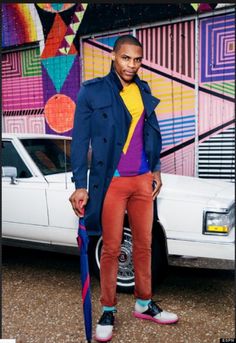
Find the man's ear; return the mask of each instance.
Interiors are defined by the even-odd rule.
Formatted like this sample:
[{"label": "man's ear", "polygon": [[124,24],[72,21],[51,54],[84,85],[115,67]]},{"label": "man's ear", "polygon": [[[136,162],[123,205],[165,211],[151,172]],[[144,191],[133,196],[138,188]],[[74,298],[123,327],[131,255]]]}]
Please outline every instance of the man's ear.
[{"label": "man's ear", "polygon": [[113,62],[115,59],[115,52],[113,50],[111,53],[111,58]]}]

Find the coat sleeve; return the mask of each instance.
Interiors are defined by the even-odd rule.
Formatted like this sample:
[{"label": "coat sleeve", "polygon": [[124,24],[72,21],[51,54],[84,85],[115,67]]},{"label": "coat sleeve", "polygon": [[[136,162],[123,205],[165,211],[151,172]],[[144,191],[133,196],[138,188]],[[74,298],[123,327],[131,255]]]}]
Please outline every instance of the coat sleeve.
[{"label": "coat sleeve", "polygon": [[81,188],[87,188],[88,157],[88,152],[91,135],[91,117],[92,109],[89,105],[88,98],[87,100],[88,92],[86,87],[82,85],[79,92],[76,107],[74,119],[74,123],[72,135],[71,152],[71,160],[73,179],[76,189]]},{"label": "coat sleeve", "polygon": [[[155,130],[152,130],[155,132],[153,133],[155,136],[155,147],[153,147],[153,155],[152,160],[153,158],[152,168],[152,172],[159,171],[161,171],[161,162],[160,157],[162,146],[162,138],[160,130],[159,131]],[[159,124],[158,125],[159,127]]]}]

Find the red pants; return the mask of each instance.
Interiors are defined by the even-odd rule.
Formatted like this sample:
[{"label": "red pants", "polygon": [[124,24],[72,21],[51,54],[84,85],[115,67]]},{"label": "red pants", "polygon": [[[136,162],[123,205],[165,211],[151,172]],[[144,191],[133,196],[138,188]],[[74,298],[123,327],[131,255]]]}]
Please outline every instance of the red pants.
[{"label": "red pants", "polygon": [[100,301],[103,306],[114,306],[117,304],[116,291],[116,287],[120,248],[123,230],[123,223],[125,211],[127,209],[132,236],[133,250],[133,258],[135,277],[135,296],[140,299],[146,300],[152,298],[151,289],[151,235],[153,219],[153,209],[152,188],[153,174],[150,172],[142,175],[127,177],[114,177],[112,180],[104,200],[102,215],[103,239],[103,245],[100,263],[101,295]]}]

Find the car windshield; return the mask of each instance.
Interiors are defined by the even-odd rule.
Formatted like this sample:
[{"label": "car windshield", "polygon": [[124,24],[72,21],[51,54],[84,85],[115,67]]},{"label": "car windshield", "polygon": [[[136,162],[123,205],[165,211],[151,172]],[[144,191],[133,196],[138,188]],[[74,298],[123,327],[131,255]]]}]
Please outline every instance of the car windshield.
[{"label": "car windshield", "polygon": [[35,139],[30,139],[21,139],[21,142],[35,163],[44,175],[48,175],[66,172],[71,172],[70,153],[70,148],[71,140],[61,139],[51,139],[47,138]]}]

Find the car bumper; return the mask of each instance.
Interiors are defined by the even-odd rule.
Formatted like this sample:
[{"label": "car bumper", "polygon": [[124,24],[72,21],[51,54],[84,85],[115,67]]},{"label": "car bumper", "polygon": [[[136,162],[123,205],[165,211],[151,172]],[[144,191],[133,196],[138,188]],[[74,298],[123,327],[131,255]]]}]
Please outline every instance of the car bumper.
[{"label": "car bumper", "polygon": [[235,257],[235,247],[234,242],[221,243],[215,242],[203,242],[187,240],[168,239],[167,241],[168,247],[168,251],[169,255],[187,256],[191,257],[208,258],[234,261]]}]

